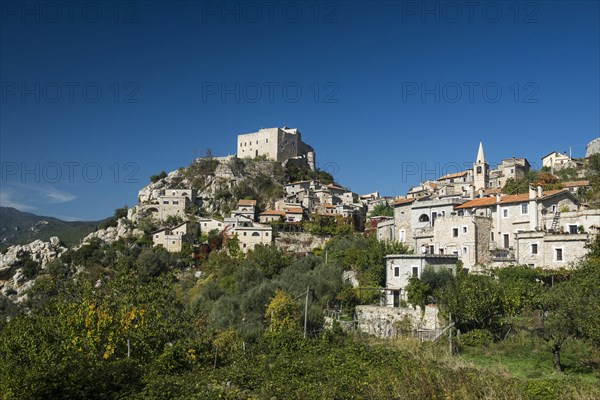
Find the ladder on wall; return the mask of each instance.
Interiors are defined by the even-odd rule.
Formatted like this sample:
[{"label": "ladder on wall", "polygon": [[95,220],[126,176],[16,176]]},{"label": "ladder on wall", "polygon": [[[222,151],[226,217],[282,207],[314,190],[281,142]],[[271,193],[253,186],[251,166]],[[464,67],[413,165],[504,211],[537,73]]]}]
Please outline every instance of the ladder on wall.
[{"label": "ladder on wall", "polygon": [[557,232],[559,227],[560,211],[557,210],[554,215],[552,223],[550,230],[553,232]]}]

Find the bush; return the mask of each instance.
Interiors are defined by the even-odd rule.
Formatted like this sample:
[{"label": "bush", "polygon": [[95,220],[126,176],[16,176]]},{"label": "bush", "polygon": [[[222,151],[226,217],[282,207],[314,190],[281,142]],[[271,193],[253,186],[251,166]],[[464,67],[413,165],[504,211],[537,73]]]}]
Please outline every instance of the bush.
[{"label": "bush", "polygon": [[493,335],[487,330],[481,329],[476,329],[463,334],[460,337],[460,343],[465,346],[478,347],[485,347],[492,343],[493,339]]}]

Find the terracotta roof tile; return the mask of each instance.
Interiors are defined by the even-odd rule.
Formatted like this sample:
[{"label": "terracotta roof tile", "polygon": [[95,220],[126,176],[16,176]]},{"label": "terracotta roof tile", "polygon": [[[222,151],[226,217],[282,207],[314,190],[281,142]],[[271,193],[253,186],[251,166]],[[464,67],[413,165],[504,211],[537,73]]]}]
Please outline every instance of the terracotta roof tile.
[{"label": "terracotta roof tile", "polygon": [[490,206],[496,204],[496,198],[494,197],[484,197],[482,198],[478,198],[467,202],[461,205],[456,206],[455,209],[464,209],[476,207],[481,207]]},{"label": "terracotta roof tile", "polygon": [[[472,200],[465,203],[454,208],[463,209],[477,207],[483,207],[490,206],[496,204],[496,196],[491,196]],[[500,197],[499,203],[503,204],[518,203],[522,202],[529,201],[529,193],[524,194],[510,195],[505,195]],[[559,190],[552,190],[544,192],[541,198],[537,198],[538,200],[546,198],[557,194],[566,191],[564,188]]]},{"label": "terracotta roof tile", "polygon": [[285,216],[285,212],[277,210],[267,210],[263,212],[258,215],[266,216],[270,216],[274,215]]},{"label": "terracotta roof tile", "polygon": [[303,209],[300,207],[286,207],[285,209],[286,213],[298,214],[302,214],[303,213]]},{"label": "terracotta roof tile", "polygon": [[468,171],[464,171],[460,172],[451,174],[448,174],[442,177],[438,178],[438,180],[442,180],[454,178],[460,177],[464,176],[468,174]]},{"label": "terracotta roof tile", "polygon": [[562,182],[562,186],[565,187],[578,187],[585,186],[589,185],[589,180],[580,180],[578,181],[572,181]]},{"label": "terracotta roof tile", "polygon": [[413,198],[402,198],[394,201],[393,204],[394,206],[408,204],[413,202],[416,200]]},{"label": "terracotta roof tile", "polygon": [[256,200],[242,200],[244,199],[240,200],[239,199],[238,204],[240,206],[256,206],[257,202]]}]

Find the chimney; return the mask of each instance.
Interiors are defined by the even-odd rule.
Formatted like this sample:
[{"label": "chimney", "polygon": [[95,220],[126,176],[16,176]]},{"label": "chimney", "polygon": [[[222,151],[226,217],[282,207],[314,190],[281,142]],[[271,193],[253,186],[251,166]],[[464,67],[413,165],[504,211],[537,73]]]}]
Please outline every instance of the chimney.
[{"label": "chimney", "polygon": [[469,188],[469,197],[471,200],[475,199],[475,187],[472,185],[470,185]]},{"label": "chimney", "polygon": [[537,188],[537,192],[538,198],[539,198],[543,197],[543,193],[542,186],[538,185]]},{"label": "chimney", "polygon": [[536,192],[533,186],[534,185],[529,185],[529,199],[535,199],[536,195]]}]

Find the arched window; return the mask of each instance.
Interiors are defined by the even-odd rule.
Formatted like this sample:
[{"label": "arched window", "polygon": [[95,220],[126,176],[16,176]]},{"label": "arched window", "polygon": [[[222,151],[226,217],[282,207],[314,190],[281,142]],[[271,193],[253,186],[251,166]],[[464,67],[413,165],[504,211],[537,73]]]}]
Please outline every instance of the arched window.
[{"label": "arched window", "polygon": [[252,233],[252,236],[259,236],[261,235],[257,232]]},{"label": "arched window", "polygon": [[430,220],[428,215],[427,214],[423,214],[419,217],[418,221],[421,222],[429,222]]}]

